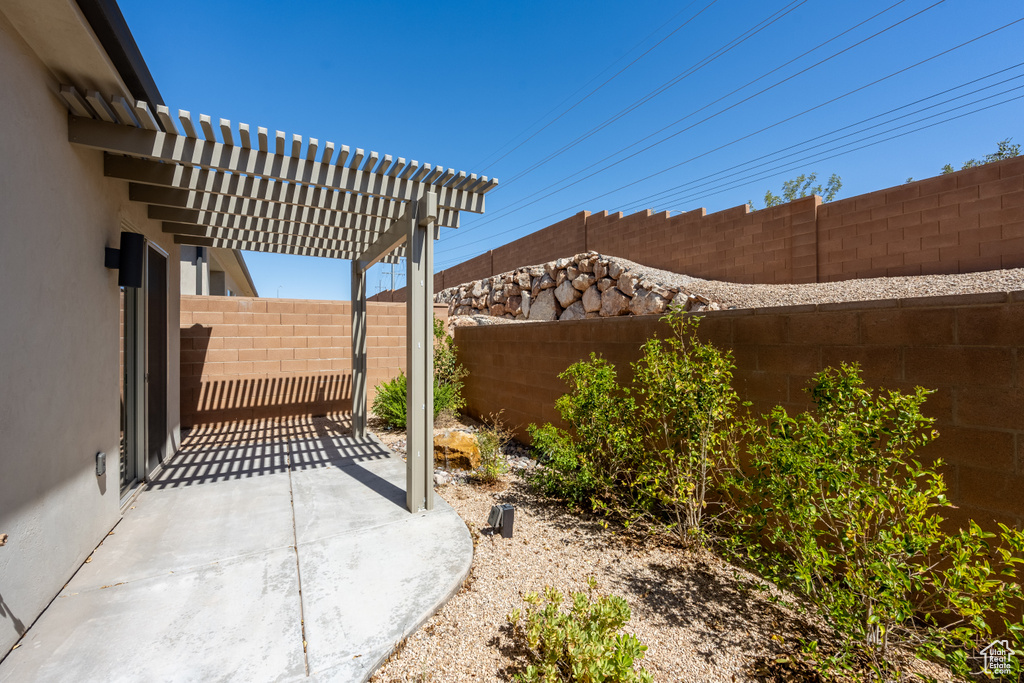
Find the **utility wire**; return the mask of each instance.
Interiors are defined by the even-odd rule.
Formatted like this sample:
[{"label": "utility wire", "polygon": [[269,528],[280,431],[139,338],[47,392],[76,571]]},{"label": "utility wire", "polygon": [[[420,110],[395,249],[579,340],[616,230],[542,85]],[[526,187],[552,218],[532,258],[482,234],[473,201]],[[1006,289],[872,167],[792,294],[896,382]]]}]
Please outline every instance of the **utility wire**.
[{"label": "utility wire", "polygon": [[[781,157],[776,155],[813,143],[819,143],[815,147],[837,141],[895,121],[1004,84],[1024,77],[1023,73],[954,97],[864,129],[835,138],[827,143],[818,142],[828,137],[919,104],[1023,66],[1024,62],[1013,65],[884,112],[813,137],[691,181],[634,200],[625,206],[632,207],[657,201],[664,201],[671,196],[678,195],[680,190],[688,191],[689,188],[698,187],[718,182],[723,179],[715,176],[731,177],[806,151],[802,149]],[[778,158],[751,166],[756,162],[771,158]],[[744,167],[749,167],[741,171],[736,171]]]},{"label": "utility wire", "polygon": [[[708,9],[719,0],[712,0],[698,12],[678,26],[672,31],[635,59],[610,77],[571,106],[493,162],[483,169],[485,171],[511,154],[577,107],[617,77],[630,68]],[[584,85],[527,129],[531,128],[549,115],[586,86]],[[665,22],[662,26],[627,52],[631,52],[670,22]],[[673,19],[694,4],[697,0],[693,0],[672,18]],[[509,144],[505,143],[498,151]],[[488,156],[485,160],[495,153]]]},{"label": "utility wire", "polygon": [[[664,127],[641,140],[608,156],[568,177],[550,184],[519,200],[520,206],[508,209],[503,212],[499,212],[487,219],[473,226],[474,229],[480,227],[500,218],[519,211],[524,208],[565,190],[618,165],[676,137],[767,92],[834,59],[839,56],[897,27],[946,2],[946,0],[938,0],[938,1],[918,11],[913,14],[890,25],[814,63],[726,107],[700,120],[645,147],[615,161],[587,175],[539,197],[530,202],[523,203],[526,199],[530,199],[591,168],[625,151],[639,143],[680,123],[703,110],[717,103],[769,75],[818,48],[813,49],[762,76],[755,79],[680,119]],[[836,100],[831,100],[815,108],[820,108]],[[941,53],[929,59],[935,59],[945,53]],[[844,97],[858,91],[855,90],[840,97]],[[801,113],[791,118],[805,114],[812,109]],[[666,172],[675,167],[671,167],[661,172]],[[896,72],[888,77],[896,75],[901,72]],[[781,125],[783,121],[773,125]],[[924,62],[920,62],[909,69]],[[862,87],[869,87],[872,83]]]},{"label": "utility wire", "polygon": [[[962,43],[854,89],[819,104],[714,148],[622,186],[611,192],[618,191],[646,181],[745,140],[840,100],[934,60],[1024,21],[1024,16]],[[615,166],[630,157],[626,157],[561,188],[504,213],[503,217],[518,211],[566,189]],[[491,218],[462,231],[465,234],[495,220]],[[502,233],[492,233],[486,237],[458,247],[468,246]],[[611,193],[605,193],[587,201],[601,198]],[[554,183],[545,190],[558,184]],[[718,114],[713,114],[709,119]],[[638,152],[630,156],[635,156]]]},{"label": "utility wire", "polygon": [[[632,103],[614,115],[529,167],[515,175],[503,183],[503,187],[507,187],[517,180],[525,176],[566,152],[592,136],[676,85],[755,35],[781,19],[809,0],[794,0],[789,5],[773,14],[714,52],[706,56],[694,65]],[[907,0],[900,0],[896,4],[900,4]]]},{"label": "utility wire", "polygon": [[[943,124],[969,116],[1015,101],[1024,99],[1024,93],[1011,98],[934,122],[850,149],[830,154],[826,152],[826,156],[814,158],[811,164],[839,157],[874,146]],[[745,179],[727,187],[711,188],[712,191],[698,193],[685,199],[691,201],[709,197],[742,187],[751,183],[772,178],[782,169],[774,169],[757,178]],[[564,214],[566,210],[562,210],[539,218],[516,227],[518,229]],[[615,193],[625,188],[621,187],[580,203],[577,206]],[[807,165],[807,160],[802,160],[790,166],[784,170],[792,171]],[[458,257],[454,259],[447,259],[439,264],[457,263],[466,259]],[[1006,93],[1024,88],[1020,86],[1006,91]]]}]

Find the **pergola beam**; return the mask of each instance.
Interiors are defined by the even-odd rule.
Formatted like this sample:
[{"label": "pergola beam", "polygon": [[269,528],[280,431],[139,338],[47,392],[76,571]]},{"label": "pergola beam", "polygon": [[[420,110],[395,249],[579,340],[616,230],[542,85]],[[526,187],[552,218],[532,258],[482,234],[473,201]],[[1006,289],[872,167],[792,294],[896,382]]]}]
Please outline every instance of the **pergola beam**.
[{"label": "pergola beam", "polygon": [[[273,195],[265,199],[184,189],[131,182],[129,186],[129,199],[151,205],[200,212],[249,216],[314,223],[322,225],[338,225],[342,214],[377,216],[393,220],[403,216],[408,203],[287,183],[275,183]],[[441,209],[437,223],[442,227],[459,228],[459,211]],[[202,215],[198,213],[195,222],[203,222]],[[182,223],[191,221],[175,219]]]},{"label": "pergola beam", "polygon": [[[340,258],[357,258],[365,249],[371,245],[376,233],[365,233],[357,232],[355,238],[347,238],[336,234],[332,235],[251,230],[242,230],[209,226],[169,223],[165,222],[162,229],[165,233],[184,236],[231,240],[246,242],[292,246],[314,247],[320,249],[326,249],[352,255]],[[399,256],[404,255],[404,251],[400,251]]]},{"label": "pergola beam", "polygon": [[[384,232],[390,222],[380,217],[353,215],[346,215],[339,225],[326,226],[314,223],[290,221],[225,214],[206,215],[203,220],[173,221],[174,225],[187,224],[259,232],[269,232],[305,236],[319,233],[323,236],[335,239],[350,239],[355,240],[360,233],[374,234]],[[167,220],[172,221],[173,209],[169,214],[166,209],[154,207],[154,211],[149,214],[150,218],[162,220],[161,215],[167,216]],[[165,232],[176,232],[174,228],[165,224]],[[371,242],[371,238],[363,241]],[[344,237],[347,233],[350,237]]]},{"label": "pergola beam", "polygon": [[421,188],[422,184],[397,177],[280,154],[276,154],[185,136],[181,136],[79,117],[71,116],[69,120],[69,140],[73,143],[114,153],[168,162],[186,167],[196,167],[316,186],[406,201],[416,199],[425,191],[437,192],[440,207],[480,213],[484,212],[484,193],[460,190],[450,183],[461,184],[464,176],[455,175],[453,181],[446,172],[441,178],[445,183]]},{"label": "pergola beam", "polygon": [[[319,257],[350,260],[358,256],[352,252],[334,249],[282,244],[278,243],[260,242],[186,235],[174,235],[175,244],[231,249],[269,253],[276,253]],[[400,254],[392,254],[381,260],[390,263],[400,263],[401,258]]]}]

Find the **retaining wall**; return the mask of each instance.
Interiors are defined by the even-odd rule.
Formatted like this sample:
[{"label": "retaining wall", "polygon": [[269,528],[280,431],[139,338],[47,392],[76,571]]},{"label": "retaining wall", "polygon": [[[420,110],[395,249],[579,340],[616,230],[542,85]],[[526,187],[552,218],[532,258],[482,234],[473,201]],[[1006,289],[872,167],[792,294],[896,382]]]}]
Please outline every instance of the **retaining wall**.
[{"label": "retaining wall", "polygon": [[[215,422],[351,411],[351,308],[349,302],[226,297],[181,296],[180,323],[181,351],[181,409],[183,426]],[[394,377],[406,367],[406,312],[404,304],[369,302],[368,307],[367,351],[368,401],[373,402],[373,388],[379,382]],[[435,306],[435,315],[446,320],[447,306]]]},{"label": "retaining wall", "polygon": [[[958,273],[1024,267],[1024,156],[823,204],[815,196],[751,213],[745,205],[710,214],[701,209],[675,215],[645,211],[630,215],[583,212],[436,274],[435,291],[518,268],[590,251],[625,258],[645,265],[702,278],[744,283],[806,283],[888,276]],[[404,301],[404,289],[375,295],[374,301]]]},{"label": "retaining wall", "polygon": [[[925,403],[924,413],[934,418],[941,436],[919,453],[925,458],[943,457],[950,498],[959,507],[946,515],[962,524],[969,516],[990,527],[996,522],[1024,525],[1024,292],[1003,293],[711,312],[703,315],[700,336],[733,351],[736,359],[735,388],[759,415],[778,403],[795,412],[811,407],[803,389],[813,372],[843,362],[859,362],[868,385],[908,391],[917,385],[936,390]],[[503,418],[524,439],[527,423],[560,422],[553,403],[567,388],[556,375],[594,350],[616,364],[623,382],[629,380],[629,363],[638,359],[641,342],[667,329],[655,316],[459,327],[454,334],[461,360],[468,370],[466,393],[469,412],[481,418],[503,410]]]}]

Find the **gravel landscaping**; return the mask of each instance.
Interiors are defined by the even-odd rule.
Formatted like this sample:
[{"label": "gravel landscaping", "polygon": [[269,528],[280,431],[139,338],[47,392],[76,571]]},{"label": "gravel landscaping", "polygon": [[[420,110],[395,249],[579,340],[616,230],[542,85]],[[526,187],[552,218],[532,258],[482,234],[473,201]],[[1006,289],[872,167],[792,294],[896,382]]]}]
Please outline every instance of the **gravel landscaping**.
[{"label": "gravel landscaping", "polygon": [[[811,680],[775,661],[791,649],[794,638],[817,631],[813,619],[772,602],[766,593],[752,588],[755,577],[705,551],[683,549],[667,538],[630,535],[592,515],[576,514],[534,493],[522,476],[524,448],[512,444],[512,472],[491,488],[458,478],[436,490],[463,517],[475,540],[474,568],[462,591],[406,641],[371,680],[377,683],[487,681],[509,681],[525,660],[510,638],[506,617],[514,608],[523,606],[523,596],[552,585],[564,594],[585,591],[588,576],[596,578],[599,594],[614,593],[626,599],[633,613],[626,628],[649,647],[643,662],[656,681],[766,681]],[[492,504],[510,503],[516,506],[513,539],[493,535],[485,523]],[[917,661],[914,668],[944,681],[950,677],[932,664]],[[382,441],[401,447],[404,433],[381,433]]]}]

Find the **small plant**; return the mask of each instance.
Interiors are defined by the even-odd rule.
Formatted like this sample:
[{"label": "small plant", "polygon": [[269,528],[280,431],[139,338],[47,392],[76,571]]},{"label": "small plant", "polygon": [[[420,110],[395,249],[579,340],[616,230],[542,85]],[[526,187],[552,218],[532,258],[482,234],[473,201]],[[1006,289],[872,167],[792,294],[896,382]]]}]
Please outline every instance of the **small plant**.
[{"label": "small plant", "polygon": [[[453,338],[445,333],[443,324],[436,316],[433,320],[434,350],[434,369],[433,384],[434,406],[433,415],[435,419],[443,412],[457,413],[466,405],[461,393],[463,385],[462,380],[468,373],[458,361]],[[385,381],[375,386],[375,397],[370,409],[371,413],[391,428],[404,429],[406,425],[407,379],[403,371],[397,377]]]},{"label": "small plant", "polygon": [[500,414],[490,416],[489,424],[484,424],[478,431],[476,437],[481,456],[481,464],[479,469],[474,473],[473,478],[477,481],[484,484],[495,484],[508,470],[508,466],[503,455],[503,450],[512,439],[512,433],[501,423]]},{"label": "small plant", "polygon": [[[820,660],[820,667],[837,672],[861,662],[878,678],[890,677],[893,649],[907,647],[945,663],[960,676],[969,672],[968,657],[994,638],[987,621],[1012,613],[1021,603],[1021,587],[1013,581],[1016,567],[1024,564],[1024,532],[1002,527],[1002,545],[997,551],[989,545],[995,534],[983,532],[973,521],[968,529],[951,534],[944,531],[938,510],[949,506],[938,462],[927,466],[914,459],[914,452],[938,436],[920,410],[929,392],[919,387],[911,394],[865,389],[857,365],[843,365],[838,370],[828,368],[813,377],[809,390],[816,410],[792,417],[781,407],[774,408],[763,425],[750,426],[752,466],[756,474],[740,484],[748,497],[745,551],[760,573],[810,598],[822,616],[845,638],[839,655]],[[1005,633],[1016,650],[1024,644],[1024,625],[1005,622]]]},{"label": "small plant", "polygon": [[596,582],[592,577],[588,580],[589,592],[571,594],[572,605],[569,612],[562,612],[563,594],[551,587],[545,587],[542,597],[535,593],[526,594],[526,615],[516,608],[508,617],[513,636],[529,650],[532,661],[515,680],[531,683],[577,682],[582,683],[648,683],[653,680],[651,674],[641,669],[635,670],[647,649],[634,635],[619,632],[632,616],[629,607],[623,598],[616,596],[593,597]]}]

